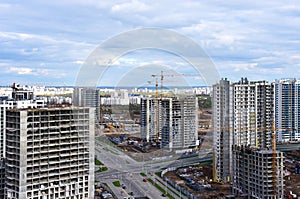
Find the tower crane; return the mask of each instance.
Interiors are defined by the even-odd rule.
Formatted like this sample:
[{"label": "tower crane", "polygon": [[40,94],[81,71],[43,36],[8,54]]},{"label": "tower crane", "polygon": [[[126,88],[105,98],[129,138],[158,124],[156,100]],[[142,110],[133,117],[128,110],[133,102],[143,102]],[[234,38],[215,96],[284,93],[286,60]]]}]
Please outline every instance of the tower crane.
[{"label": "tower crane", "polygon": [[158,89],[158,79],[160,79],[160,97],[162,100],[163,96],[163,86],[164,78],[167,77],[187,76],[200,76],[200,74],[164,74],[164,70],[163,72],[162,70],[160,74],[152,74],[151,76],[156,79],[156,85],[155,83],[156,93],[155,97],[156,99],[156,141],[158,141],[159,135],[158,137],[159,133],[158,127],[159,121],[159,114],[158,116],[159,108],[159,103],[158,96],[159,98]]},{"label": "tower crane", "polygon": [[[160,94],[161,99],[163,96],[163,89],[164,81],[165,77],[171,77],[186,76],[202,76],[199,74],[179,74],[181,73],[173,74],[164,74],[164,70],[163,72],[162,70],[160,74],[152,74],[151,76],[157,79],[158,78],[160,78],[160,88],[161,86],[160,91],[161,93]],[[158,90],[158,84],[156,84],[156,90]]]},{"label": "tower crane", "polygon": [[277,198],[277,162],[276,145],[276,131],[275,122],[273,122],[272,129],[272,162],[273,184],[273,192],[275,199]]}]

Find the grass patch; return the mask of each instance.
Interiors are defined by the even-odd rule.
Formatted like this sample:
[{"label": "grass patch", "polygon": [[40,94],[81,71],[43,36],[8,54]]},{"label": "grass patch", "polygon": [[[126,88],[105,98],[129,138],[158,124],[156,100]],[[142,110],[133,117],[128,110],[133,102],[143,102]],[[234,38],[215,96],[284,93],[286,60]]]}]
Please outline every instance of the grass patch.
[{"label": "grass patch", "polygon": [[168,193],[161,187],[156,183],[155,184],[151,178],[146,179],[155,187],[162,193],[166,195],[169,199],[175,199],[173,196]]},{"label": "grass patch", "polygon": [[141,172],[140,175],[144,177],[148,176],[144,173],[142,172]]},{"label": "grass patch", "polygon": [[119,187],[121,186],[120,181],[114,181],[113,184],[114,186]]},{"label": "grass patch", "polygon": [[95,171],[98,172],[103,172],[108,170],[108,168],[106,167],[102,167],[99,169]]},{"label": "grass patch", "polygon": [[155,174],[159,177],[161,177],[161,172],[155,172]]},{"label": "grass patch", "polygon": [[95,160],[95,165],[104,165],[100,160],[96,159]]}]

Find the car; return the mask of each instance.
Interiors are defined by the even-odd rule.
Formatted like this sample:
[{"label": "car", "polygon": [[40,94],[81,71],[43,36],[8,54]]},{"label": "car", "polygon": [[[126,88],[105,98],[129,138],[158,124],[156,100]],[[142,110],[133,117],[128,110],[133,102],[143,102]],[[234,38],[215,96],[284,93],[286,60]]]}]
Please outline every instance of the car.
[{"label": "car", "polygon": [[147,178],[146,180],[144,177],[143,182],[147,182]]},{"label": "car", "polygon": [[126,185],[124,184],[121,185],[123,189],[126,189]]},{"label": "car", "polygon": [[133,196],[135,194],[133,192],[129,192],[129,195]]},{"label": "car", "polygon": [[164,193],[160,196],[165,197],[166,197],[166,195]]}]

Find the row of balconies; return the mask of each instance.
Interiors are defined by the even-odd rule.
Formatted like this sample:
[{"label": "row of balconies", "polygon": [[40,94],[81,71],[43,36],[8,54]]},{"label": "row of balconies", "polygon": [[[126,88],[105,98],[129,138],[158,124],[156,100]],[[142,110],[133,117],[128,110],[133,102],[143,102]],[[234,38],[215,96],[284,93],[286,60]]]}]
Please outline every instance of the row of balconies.
[{"label": "row of balconies", "polygon": [[[31,160],[28,160],[27,163],[29,165],[34,165],[53,164],[65,162],[69,161],[74,163],[75,165],[76,161],[79,161],[84,158],[84,155],[82,155],[78,156],[77,154],[75,155],[79,157],[72,157],[72,155],[61,156],[58,158],[57,156],[54,158],[43,160],[43,158]],[[88,156],[89,155],[86,155],[86,159]]]}]

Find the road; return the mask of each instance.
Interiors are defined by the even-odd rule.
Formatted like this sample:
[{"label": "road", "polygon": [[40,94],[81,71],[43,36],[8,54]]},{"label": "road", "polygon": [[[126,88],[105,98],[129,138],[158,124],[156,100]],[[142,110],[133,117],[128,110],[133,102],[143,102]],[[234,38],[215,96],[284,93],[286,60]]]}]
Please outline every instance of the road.
[{"label": "road", "polygon": [[[171,158],[159,160],[154,160],[142,162],[139,162],[126,155],[123,151],[121,151],[104,138],[100,141],[96,139],[96,146],[95,155],[102,163],[110,169],[107,171],[98,173],[97,171],[95,174],[95,179],[99,181],[107,183],[118,198],[128,197],[128,193],[133,192],[135,196],[148,196],[149,198],[156,199],[162,198],[161,196],[161,192],[159,191],[153,186],[148,182],[143,182],[143,177],[139,174],[142,172],[146,173],[150,172],[153,173],[163,168],[172,167],[178,167],[192,164],[211,159],[211,155],[206,152],[199,156],[181,159]],[[111,182],[118,180],[123,183],[128,187],[124,190],[120,187],[115,187]],[[180,194],[178,191],[178,195]]]}]

